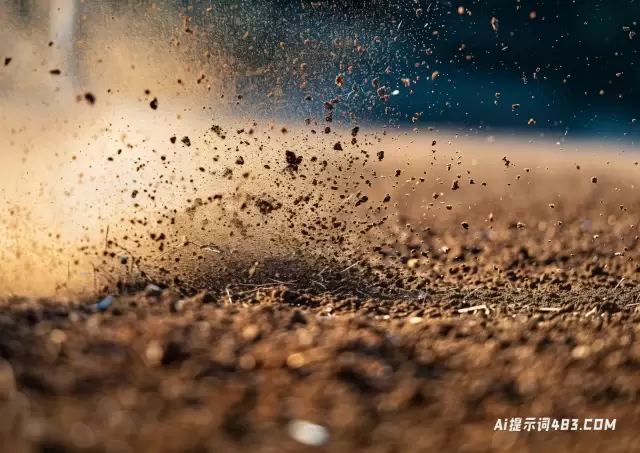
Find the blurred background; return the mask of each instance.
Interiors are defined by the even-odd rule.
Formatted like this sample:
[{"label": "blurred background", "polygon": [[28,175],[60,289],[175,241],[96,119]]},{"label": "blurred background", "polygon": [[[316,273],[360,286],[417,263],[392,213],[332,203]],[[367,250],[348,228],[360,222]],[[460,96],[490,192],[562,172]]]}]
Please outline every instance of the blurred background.
[{"label": "blurred background", "polygon": [[[268,112],[298,120],[300,116],[325,121],[329,112],[323,103],[334,99],[329,120],[424,125],[439,125],[501,131],[553,132],[559,134],[594,134],[602,138],[635,137],[639,131],[635,120],[640,106],[637,23],[640,13],[640,3],[630,0],[531,0],[452,1],[444,0],[261,0],[135,0],[2,0],[2,21],[19,21],[23,33],[49,28],[52,44],[62,54],[71,55],[69,76],[80,86],[88,83],[82,74],[87,55],[77,43],[90,40],[92,26],[108,24],[110,19],[136,16],[136,22],[126,30],[131,40],[149,39],[149,29],[162,29],[163,40],[197,40],[199,59],[217,58],[214,65],[230,102],[242,95],[238,109],[254,114]],[[8,58],[6,37],[0,44],[0,57]],[[0,79],[0,90],[7,91],[7,84]]]}]

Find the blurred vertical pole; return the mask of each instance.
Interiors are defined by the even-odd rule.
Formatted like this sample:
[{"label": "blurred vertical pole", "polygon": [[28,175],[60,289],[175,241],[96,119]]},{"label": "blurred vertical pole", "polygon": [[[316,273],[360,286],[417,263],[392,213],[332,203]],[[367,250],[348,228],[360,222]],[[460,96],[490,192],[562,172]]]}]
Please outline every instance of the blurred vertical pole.
[{"label": "blurred vertical pole", "polygon": [[60,81],[63,85],[59,89],[73,92],[76,78],[75,69],[75,48],[76,2],[79,0],[49,0],[49,38],[53,45],[53,63],[57,69],[61,70],[64,76]]},{"label": "blurred vertical pole", "polygon": [[228,8],[225,8],[225,27],[224,31],[228,55],[226,57],[228,64],[228,68],[223,88],[228,105],[233,106],[237,99],[239,78],[240,74],[238,70],[237,59],[237,41],[238,37],[236,20],[236,16],[239,12],[238,10],[239,4],[238,0],[232,0],[227,3]]}]

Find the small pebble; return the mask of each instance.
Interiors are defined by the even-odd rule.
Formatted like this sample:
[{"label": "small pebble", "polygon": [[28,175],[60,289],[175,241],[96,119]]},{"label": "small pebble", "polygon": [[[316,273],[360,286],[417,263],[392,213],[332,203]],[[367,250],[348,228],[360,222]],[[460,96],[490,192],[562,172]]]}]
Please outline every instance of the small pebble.
[{"label": "small pebble", "polygon": [[149,365],[155,365],[159,364],[162,358],[163,354],[163,349],[159,342],[155,341],[151,341],[148,345],[145,351],[145,357]]},{"label": "small pebble", "polygon": [[320,446],[326,444],[329,439],[329,432],[325,427],[307,421],[299,420],[295,420],[290,423],[288,427],[288,433],[293,439],[302,444],[312,446]]},{"label": "small pebble", "polygon": [[112,296],[108,296],[96,305],[96,309],[100,312],[103,312],[109,308],[115,300],[116,299]]}]

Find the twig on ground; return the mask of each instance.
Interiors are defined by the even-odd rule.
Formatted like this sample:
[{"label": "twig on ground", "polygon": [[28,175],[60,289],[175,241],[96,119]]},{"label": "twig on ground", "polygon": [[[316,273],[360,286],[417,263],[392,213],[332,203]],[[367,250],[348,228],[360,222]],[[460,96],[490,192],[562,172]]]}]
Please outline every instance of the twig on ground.
[{"label": "twig on ground", "polygon": [[199,245],[200,249],[207,250],[216,253],[220,254],[223,252],[222,251],[219,247],[214,244],[208,244],[204,245]]},{"label": "twig on ground", "polygon": [[155,261],[162,257],[166,255],[189,245],[194,245],[198,247],[202,250],[206,250],[214,253],[221,254],[223,253],[222,249],[214,244],[209,244],[201,245],[191,241],[187,242],[189,243],[179,245],[171,248],[156,256],[152,261]]},{"label": "twig on ground", "polygon": [[253,288],[262,288],[271,287],[275,288],[278,287],[273,284],[274,283],[255,284],[235,283],[230,285],[231,286],[237,286]]},{"label": "twig on ground", "polygon": [[479,287],[475,289],[471,292],[466,295],[463,299],[464,300],[465,300],[478,291],[483,287]]},{"label": "twig on ground", "polygon": [[181,248],[183,246],[175,246],[165,251],[159,255],[154,258],[153,261],[155,261],[160,258],[172,252]]},{"label": "twig on ground", "polygon": [[266,279],[273,281],[272,282],[283,284],[285,285],[289,284],[293,284],[297,282],[296,280],[287,282],[281,281],[275,279],[269,278]]},{"label": "twig on ground", "polygon": [[640,304],[640,293],[636,298],[634,303],[626,305],[628,306],[626,307],[630,307],[639,306]]},{"label": "twig on ground", "polygon": [[337,211],[338,213],[342,211],[347,204],[349,200],[353,197],[353,194],[350,195],[344,200],[343,201],[339,206]]},{"label": "twig on ground", "polygon": [[319,277],[331,266],[327,266],[321,270],[317,275],[317,277]]},{"label": "twig on ground", "polygon": [[324,288],[325,288],[326,290],[327,286],[320,282],[315,280],[311,280],[311,282],[323,287]]},{"label": "twig on ground", "polygon": [[105,251],[108,247],[108,243],[109,229],[110,227],[111,226],[107,225],[105,237]]},{"label": "twig on ground", "polygon": [[540,307],[539,306],[538,311],[543,312],[558,312],[562,310],[562,308],[558,307]]},{"label": "twig on ground", "polygon": [[478,310],[485,310],[485,312],[486,312],[490,311],[486,304],[481,304],[483,305],[472,306],[474,307],[463,308],[458,310],[458,313],[463,313],[474,312]]},{"label": "twig on ground", "polygon": [[226,289],[226,293],[228,297],[230,305],[231,304],[233,304],[233,300],[230,293],[228,286]]},{"label": "twig on ground", "polygon": [[614,290],[618,288],[622,283],[625,279],[624,277],[622,278],[621,279],[614,288]]},{"label": "twig on ground", "polygon": [[340,272],[342,272],[343,273],[347,271],[363,261],[364,260],[359,260],[361,261],[358,261],[352,264]]}]

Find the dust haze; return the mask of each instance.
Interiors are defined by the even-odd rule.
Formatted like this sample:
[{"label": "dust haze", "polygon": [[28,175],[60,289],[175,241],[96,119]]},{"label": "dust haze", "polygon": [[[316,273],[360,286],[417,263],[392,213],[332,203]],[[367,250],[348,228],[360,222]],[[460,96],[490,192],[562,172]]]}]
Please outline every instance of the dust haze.
[{"label": "dust haze", "polygon": [[[14,21],[0,31],[0,55],[13,55],[11,62],[0,69],[0,116],[2,213],[0,223],[0,286],[5,293],[61,297],[94,294],[118,283],[171,280],[176,272],[214,285],[222,268],[234,279],[241,273],[253,277],[264,260],[316,260],[332,253],[347,262],[381,244],[396,250],[401,243],[419,240],[424,228],[458,228],[470,211],[482,216],[500,213],[505,221],[516,222],[527,217],[527,205],[508,201],[528,193],[526,185],[536,184],[535,201],[558,204],[552,218],[568,217],[579,224],[581,204],[562,204],[563,193],[570,187],[584,187],[586,204],[615,193],[603,191],[604,175],[598,188],[589,182],[589,158],[597,169],[603,158],[587,157],[601,146],[535,137],[493,137],[473,131],[393,129],[339,121],[328,126],[317,119],[291,121],[270,116],[264,109],[252,108],[236,90],[236,76],[229,67],[235,56],[222,49],[211,51],[197,33],[185,33],[185,21],[178,14],[151,7],[127,10],[127,14],[117,14],[98,4],[87,4],[80,21],[82,39],[72,42],[74,59],[69,60],[66,45],[50,35],[45,9],[30,28]],[[529,182],[522,182],[503,165],[508,154]],[[551,186],[559,174],[574,168],[578,159],[583,167],[560,185]],[[613,152],[609,167],[632,165],[630,156]],[[322,231],[321,223],[329,219],[342,233]],[[458,177],[462,190],[450,192],[451,181]],[[436,247],[446,246],[446,234],[436,239]],[[547,156],[544,167],[536,164],[545,150]],[[276,269],[269,278],[282,278]],[[440,198],[433,194],[449,192]]]}]

